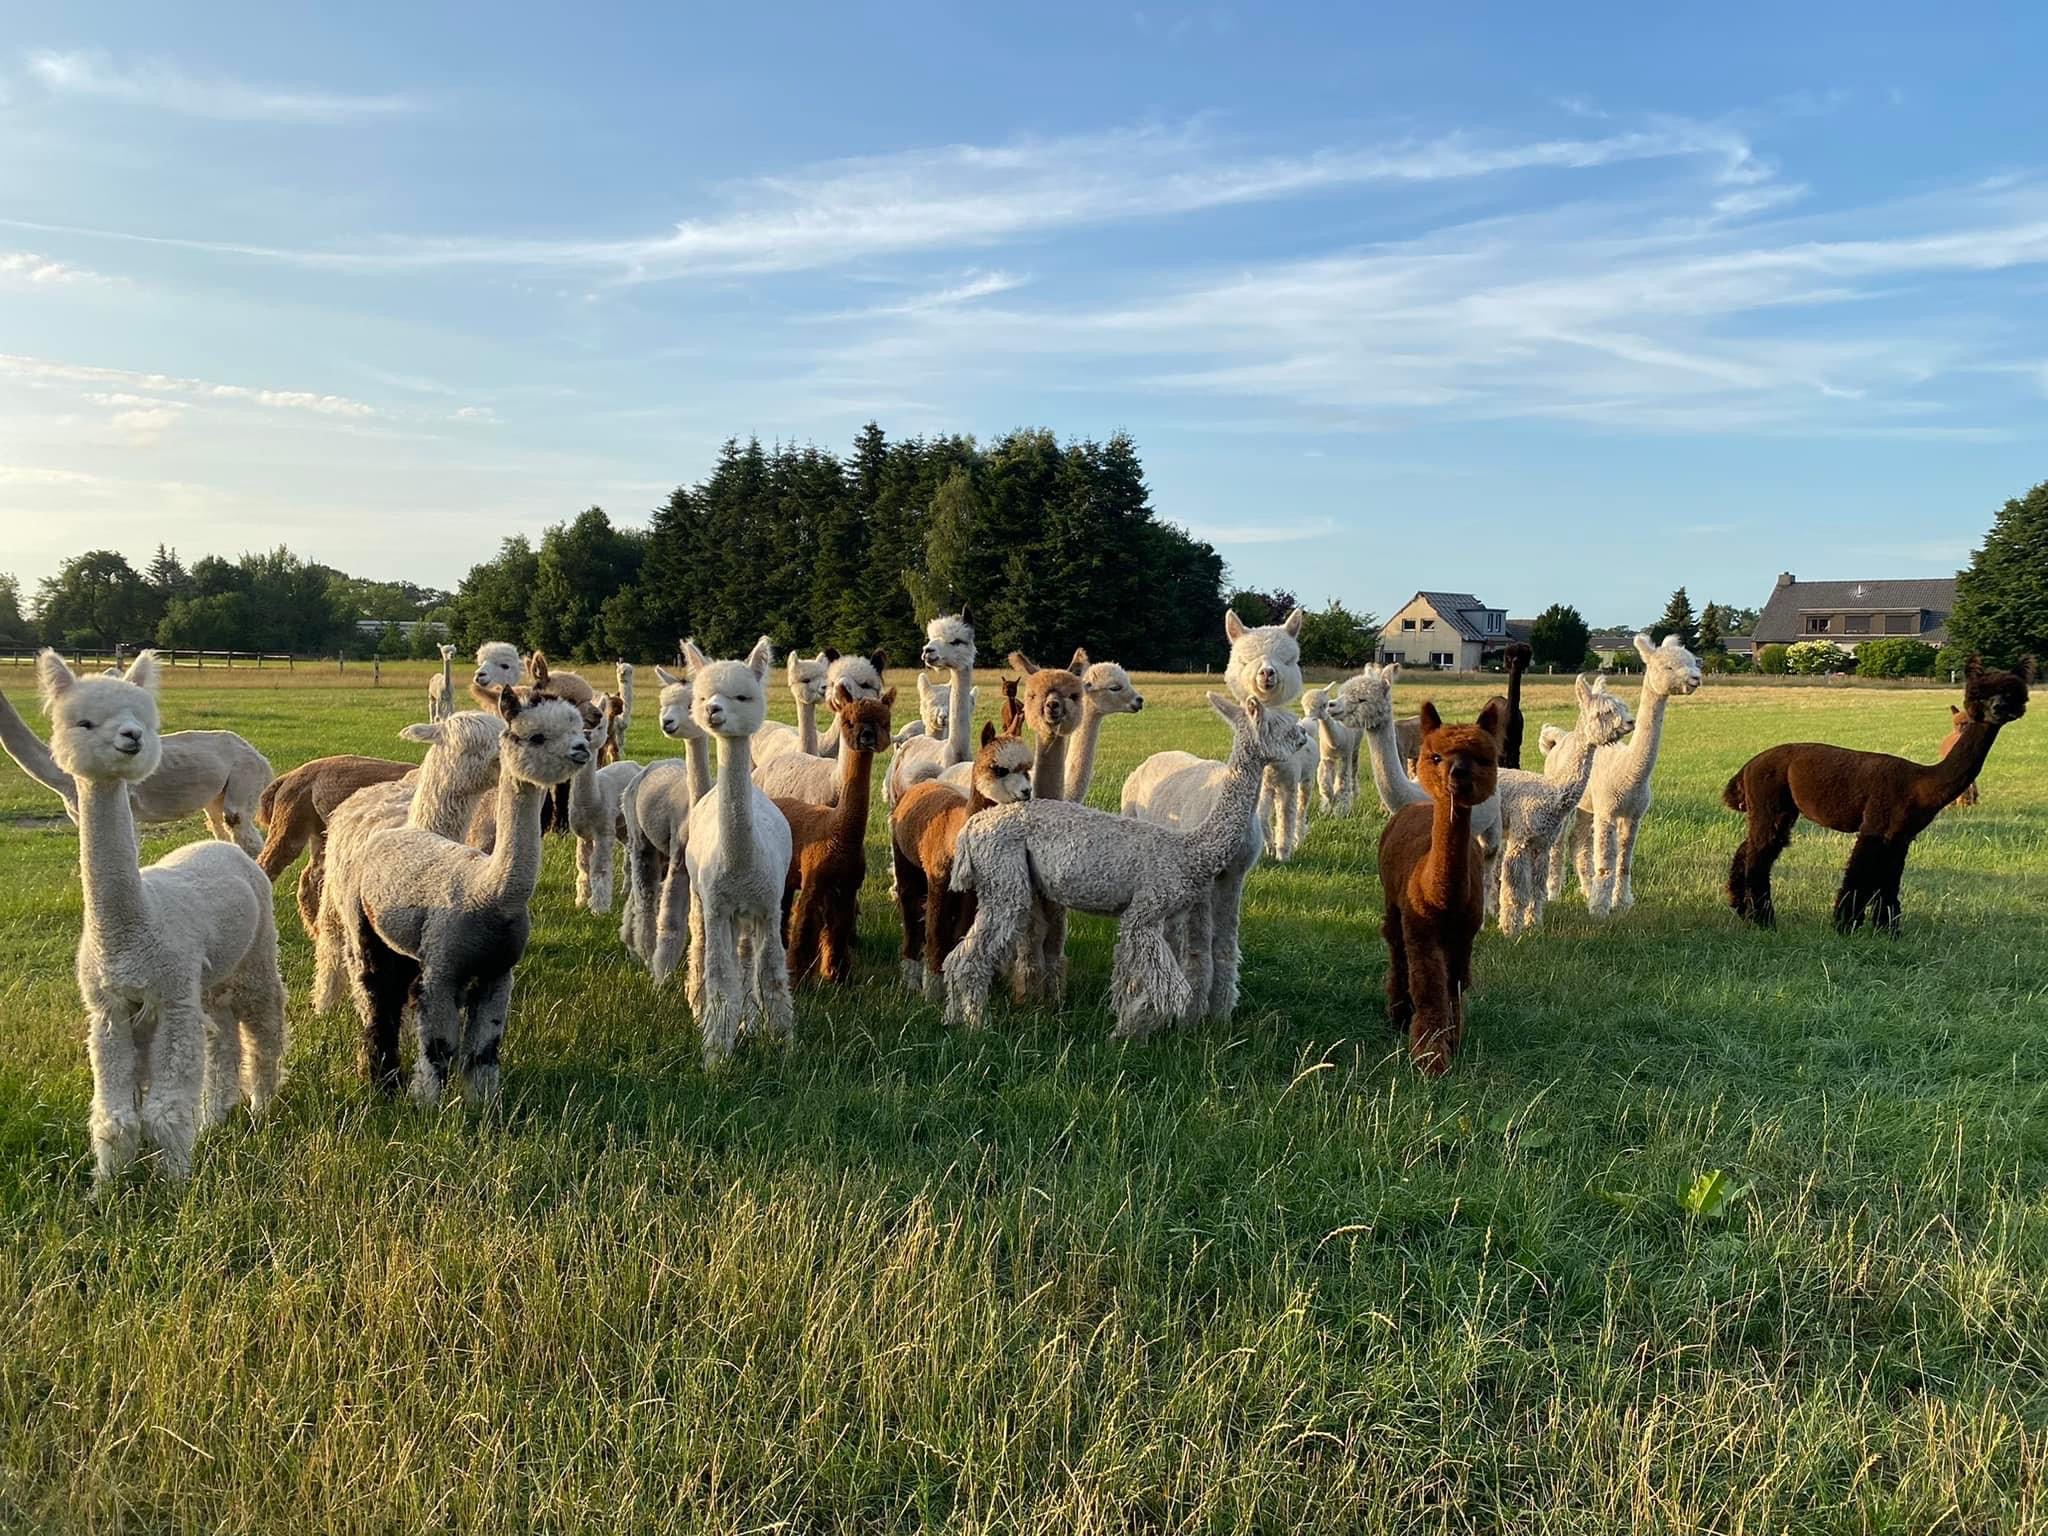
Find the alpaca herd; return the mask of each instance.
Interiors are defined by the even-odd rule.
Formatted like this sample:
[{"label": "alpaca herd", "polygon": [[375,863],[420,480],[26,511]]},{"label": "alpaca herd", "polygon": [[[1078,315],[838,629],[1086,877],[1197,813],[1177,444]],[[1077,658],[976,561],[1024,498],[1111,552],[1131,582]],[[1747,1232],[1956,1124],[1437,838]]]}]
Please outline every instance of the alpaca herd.
[{"label": "alpaca herd", "polygon": [[[398,733],[427,749],[419,764],[354,755],[318,758],[273,779],[261,754],[230,732],[159,733],[156,656],[143,651],[123,674],[81,678],[47,650],[37,663],[48,745],[0,697],[0,743],[78,822],[86,917],[77,959],[94,1083],[91,1138],[102,1182],[151,1143],[173,1177],[189,1172],[195,1138],[244,1099],[259,1114],[279,1090],[286,1024],[270,888],[303,855],[296,906],[315,950],[314,1008],[354,1007],[364,1081],[395,1094],[409,1019],[411,1098],[431,1106],[456,1082],[476,1102],[497,1093],[508,1015],[550,829],[574,838],[576,908],[618,916],[619,944],[659,988],[680,983],[709,1069],[750,1038],[794,1035],[793,985],[844,986],[856,979],[855,935],[874,801],[882,800],[904,987],[963,1028],[983,1026],[999,975],[1023,1005],[1063,1002],[1069,910],[1117,921],[1108,1003],[1121,1041],[1233,1014],[1241,995],[1243,892],[1259,860],[1297,857],[1313,806],[1340,817],[1356,807],[1362,750],[1386,821],[1378,846],[1387,1015],[1423,1074],[1448,1071],[1462,1046],[1476,938],[1490,920],[1511,940],[1530,934],[1574,877],[1593,919],[1625,912],[1669,703],[1700,688],[1700,662],[1674,638],[1634,637],[1645,671],[1634,708],[1595,676],[1575,679],[1573,726],[1540,730],[1541,767],[1522,769],[1524,646],[1506,652],[1507,689],[1461,725],[1427,701],[1410,721],[1394,717],[1395,663],[1304,689],[1299,612],[1252,627],[1226,612],[1227,691],[1206,696],[1231,733],[1223,760],[1162,750],[1127,774],[1109,811],[1089,804],[1104,728],[1146,705],[1125,669],[1077,649],[1065,668],[1010,652],[999,722],[975,728],[977,640],[969,608],[928,624],[914,720],[897,731],[885,656],[791,655],[781,671],[799,723],[767,719],[776,670],[768,636],[741,659],[714,660],[685,639],[680,670],[659,668],[658,729],[683,752],[642,766],[625,757],[636,669],[619,660],[611,693],[505,641],[481,645],[459,710],[452,646],[428,684],[427,719]],[[1800,816],[1856,837],[1833,912],[1836,926],[1898,932],[1900,876],[1912,841],[1946,805],[1968,797],[2000,730],[2024,714],[2033,664],[1993,673],[1972,660],[1950,737],[1935,764],[1805,742],[1759,752],[1728,783],[1723,800],[1748,820],[1728,873],[1727,904],[1756,925],[1772,925],[1771,870]],[[139,869],[137,824],[205,813],[214,837]]]}]

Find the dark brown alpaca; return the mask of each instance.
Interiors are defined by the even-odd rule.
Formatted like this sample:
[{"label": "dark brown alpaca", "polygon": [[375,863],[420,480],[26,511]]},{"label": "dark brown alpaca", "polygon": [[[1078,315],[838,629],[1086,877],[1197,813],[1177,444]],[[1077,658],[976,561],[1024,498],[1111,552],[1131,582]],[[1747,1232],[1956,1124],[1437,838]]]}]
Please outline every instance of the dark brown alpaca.
[{"label": "dark brown alpaca", "polygon": [[780,796],[774,802],[788,821],[792,837],[792,856],[785,884],[784,913],[788,970],[793,983],[801,983],[815,974],[827,982],[844,983],[852,979],[859,895],[866,873],[865,841],[875,754],[889,744],[895,688],[888,688],[876,699],[853,699],[841,684],[833,700],[841,743],[838,803],[828,807]]},{"label": "dark brown alpaca", "polygon": [[2031,657],[2012,672],[1986,672],[1974,656],[1966,667],[1965,694],[1954,747],[1936,764],[1925,765],[1894,756],[1813,743],[1781,744],[1753,757],[1725,786],[1724,804],[1748,815],[1747,835],[1733,856],[1726,895],[1732,908],[1763,928],[1775,925],[1770,882],[1772,868],[1802,814],[1819,825],[1857,837],[1833,907],[1837,929],[1848,933],[1869,917],[1875,926],[1895,936],[1900,925],[1900,877],[1913,839],[1976,778],[2001,727],[2024,715],[2033,669]]},{"label": "dark brown alpaca", "polygon": [[1507,646],[1504,655],[1504,664],[1508,677],[1508,713],[1499,766],[1519,771],[1522,766],[1522,745],[1524,733],[1524,718],[1520,702],[1523,675],[1532,661],[1533,651],[1527,643],[1518,641]]},{"label": "dark brown alpaca", "polygon": [[262,793],[256,815],[257,823],[266,830],[266,840],[258,856],[259,867],[274,884],[303,851],[311,854],[298,882],[297,901],[306,932],[313,933],[318,909],[328,818],[346,798],[362,787],[396,781],[417,768],[415,764],[355,755],[341,755],[316,759],[272,780]]},{"label": "dark brown alpaca", "polygon": [[1425,702],[1418,717],[1424,727],[1416,775],[1433,804],[1405,806],[1388,821],[1379,845],[1379,873],[1385,904],[1382,932],[1390,950],[1386,986],[1389,1022],[1408,1033],[1412,1063],[1428,1077],[1447,1072],[1462,1043],[1474,940],[1484,922],[1483,859],[1471,829],[1472,809],[1495,794],[1506,701],[1494,698],[1483,708],[1476,725],[1444,725],[1433,703]]},{"label": "dark brown alpaca", "polygon": [[1002,695],[999,733],[1005,735],[1022,735],[1025,719],[1020,678],[1005,676],[1001,681],[1001,691]]},{"label": "dark brown alpaca", "polygon": [[[1938,757],[1945,759],[1961,740],[1964,715],[1962,708],[1950,705],[1952,722],[1950,731],[1939,746]],[[1967,807],[1978,805],[1980,797],[1980,786],[1974,781],[1951,803],[1957,806]]]},{"label": "dark brown alpaca", "polygon": [[1029,799],[1032,750],[1016,732],[998,733],[993,723],[985,721],[973,769],[971,791],[965,794],[940,780],[926,780],[914,786],[897,801],[891,820],[892,859],[902,928],[901,971],[906,987],[935,998],[943,996],[942,964],[973,924],[975,894],[951,889],[953,853],[961,829],[970,817],[996,804]]}]

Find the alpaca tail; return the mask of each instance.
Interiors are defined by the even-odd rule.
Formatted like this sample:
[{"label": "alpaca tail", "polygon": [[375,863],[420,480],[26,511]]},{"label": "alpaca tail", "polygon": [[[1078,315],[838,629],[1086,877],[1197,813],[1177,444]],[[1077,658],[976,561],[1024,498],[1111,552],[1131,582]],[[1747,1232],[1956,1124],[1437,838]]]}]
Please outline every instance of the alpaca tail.
[{"label": "alpaca tail", "polygon": [[265,786],[260,795],[255,814],[256,824],[267,832],[271,824],[276,795],[282,780],[279,776],[270,780]]},{"label": "alpaca tail", "polygon": [[1739,812],[1746,812],[1747,808],[1742,773],[1738,772],[1725,786],[1722,795],[1722,802],[1728,809]]}]

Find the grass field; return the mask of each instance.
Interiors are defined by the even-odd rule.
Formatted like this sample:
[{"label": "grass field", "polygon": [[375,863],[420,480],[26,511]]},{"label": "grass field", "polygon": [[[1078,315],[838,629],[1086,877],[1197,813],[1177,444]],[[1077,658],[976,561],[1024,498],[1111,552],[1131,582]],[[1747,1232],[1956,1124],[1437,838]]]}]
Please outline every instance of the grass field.
[{"label": "grass field", "polygon": [[[75,838],[41,789],[0,770],[0,1529],[393,1531],[1982,1531],[2048,1527],[2048,720],[2009,727],[1988,763],[1980,808],[1945,814],[1912,853],[1902,940],[1837,937],[1826,914],[1848,840],[1805,827],[1779,867],[1779,932],[1746,931],[1719,903],[1739,819],[1718,804],[1725,778],[1758,747],[1802,737],[1928,756],[1947,728],[1947,692],[1717,687],[1673,703],[1630,914],[1600,926],[1568,902],[1521,944],[1482,939],[1468,1052],[1444,1082],[1418,1080],[1380,1024],[1374,813],[1314,824],[1297,863],[1256,871],[1247,892],[1245,998],[1237,1020],[1126,1049],[1107,1040],[1108,924],[1076,919],[1074,1005],[958,1037],[892,987],[896,932],[878,837],[863,912],[861,985],[800,998],[798,1044],[706,1078],[679,992],[652,990],[603,920],[573,911],[570,845],[551,847],[506,1044],[505,1098],[489,1112],[373,1104],[353,1081],[352,1026],[305,1012],[311,954],[279,886],[296,1044],[279,1112],[257,1131],[238,1118],[203,1142],[189,1187],[133,1176],[102,1206],[89,1197],[86,1072],[71,965],[81,919]],[[178,672],[165,698],[166,726],[239,729],[283,768],[328,751],[392,753],[422,700],[419,668],[370,691],[354,673]],[[1188,680],[1148,680],[1145,714],[1107,724],[1098,804],[1142,756],[1170,745],[1220,753],[1227,738]],[[1533,689],[1531,721],[1570,718],[1567,686]],[[0,687],[29,712],[29,674],[0,669]],[[1477,691],[1444,688],[1447,712],[1469,718]],[[186,825],[149,840],[150,857],[199,832]],[[635,751],[655,744],[644,697]]]}]

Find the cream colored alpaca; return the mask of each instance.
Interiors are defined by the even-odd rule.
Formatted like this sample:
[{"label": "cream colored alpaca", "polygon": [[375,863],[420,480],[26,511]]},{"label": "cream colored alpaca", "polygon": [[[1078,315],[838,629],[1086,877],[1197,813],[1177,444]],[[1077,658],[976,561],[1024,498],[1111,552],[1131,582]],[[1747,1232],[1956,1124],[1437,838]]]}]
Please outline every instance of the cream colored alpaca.
[{"label": "cream colored alpaca", "polygon": [[683,957],[689,928],[690,886],[685,857],[691,808],[707,794],[711,783],[708,734],[691,718],[692,692],[688,681],[657,668],[662,685],[659,720],[663,734],[685,743],[685,759],[666,758],[649,766],[623,793],[621,811],[625,832],[628,889],[620,933],[622,943],[649,971],[656,984],[667,981]]},{"label": "cream colored alpaca", "polygon": [[621,658],[615,664],[616,692],[623,706],[614,720],[612,743],[615,756],[622,757],[626,749],[627,737],[635,707],[635,666]]},{"label": "cream colored alpaca", "polygon": [[[159,767],[143,781],[125,781],[135,822],[160,825],[204,812],[212,836],[235,844],[253,857],[262,851],[263,837],[256,817],[262,794],[272,778],[270,762],[241,736],[225,731],[183,731],[161,736]],[[80,820],[79,791],[71,776],[62,770],[50,749],[4,697],[0,695],[0,745],[24,772],[57,794],[74,824]]]},{"label": "cream colored alpaca", "polygon": [[1632,741],[1602,748],[1596,753],[1592,776],[1568,837],[1560,839],[1553,852],[1548,890],[1553,899],[1564,890],[1567,860],[1576,871],[1590,913],[1598,918],[1633,907],[1632,866],[1636,835],[1651,803],[1651,778],[1661,744],[1666,705],[1671,697],[1690,695],[1702,685],[1701,662],[1672,636],[1654,645],[1646,633],[1638,633],[1633,642],[1645,665]]},{"label": "cream colored alpaca", "polygon": [[1086,649],[1077,649],[1067,668],[1081,678],[1083,690],[1083,716],[1068,758],[1064,798],[1078,803],[1085,800],[1094,779],[1102,724],[1109,715],[1140,712],[1144,705],[1143,695],[1134,687],[1125,669],[1114,662],[1091,662]]},{"label": "cream colored alpaca", "polygon": [[[755,766],[753,780],[772,799],[790,799],[827,807],[837,805],[842,788],[840,766],[836,757],[798,751],[783,753]],[[839,713],[852,702],[846,683],[834,682],[829,685],[828,704],[833,715],[832,735],[836,746]]]},{"label": "cream colored alpaca", "polygon": [[[851,699],[878,699],[884,690],[884,674],[887,667],[887,652],[878,651],[869,656],[840,654],[828,647],[823,654],[829,658],[826,670],[824,697],[829,701],[838,689]],[[819,755],[836,760],[839,754],[841,739],[840,723],[836,714],[819,740],[817,751]]]},{"label": "cream colored alpaca", "polygon": [[125,1167],[145,1140],[160,1149],[166,1171],[176,1179],[189,1175],[196,1136],[225,1117],[242,1096],[259,1115],[277,1094],[287,1042],[270,883],[248,853],[223,842],[187,844],[146,869],[138,869],[131,791],[159,768],[158,669],[154,651],[141,651],[123,677],[78,678],[53,650],[38,656],[38,689],[54,730],[53,761],[77,783],[84,918],[75,971],[87,1014],[87,1045],[94,1081],[90,1126],[98,1184]]},{"label": "cream colored alpaca", "polygon": [[591,758],[570,778],[569,827],[575,838],[577,871],[576,904],[598,915],[611,912],[615,878],[615,856],[621,836],[621,802],[627,789],[642,771],[641,765],[620,759],[599,767],[601,750],[616,739],[620,714],[617,696],[607,696],[595,722],[585,729]]},{"label": "cream colored alpaca", "polygon": [[816,710],[827,698],[829,667],[839,654],[828,646],[812,658],[804,658],[792,653],[786,660],[788,685],[798,711],[798,749],[805,753],[816,755],[822,750]]},{"label": "cream colored alpaca", "polygon": [[1308,735],[1298,719],[1283,710],[1268,711],[1255,697],[1242,705],[1213,692],[1209,704],[1233,726],[1232,752],[1213,802],[1199,826],[1182,831],[1068,802],[1039,800],[989,809],[966,821],[955,847],[951,887],[976,893],[977,913],[967,936],[944,962],[948,1023],[978,1027],[983,1021],[990,982],[1011,953],[1029,939],[1034,907],[1043,903],[1121,918],[1111,984],[1117,1039],[1143,1039],[1161,1025],[1186,1014],[1191,982],[1168,940],[1168,927],[1184,914],[1207,911],[1218,876],[1256,832],[1254,822],[1263,769],[1300,749]]},{"label": "cream colored alpaca", "polygon": [[498,691],[505,687],[519,685],[525,676],[525,659],[511,642],[496,641],[480,644],[475,654],[476,666],[469,683],[469,690],[474,701],[484,710],[496,711]]},{"label": "cream colored alpaca", "polygon": [[742,1031],[758,1028],[783,1040],[793,1036],[794,1018],[781,925],[783,892],[793,844],[785,816],[751,780],[749,744],[765,718],[767,677],[772,664],[772,647],[764,635],[745,661],[710,661],[687,640],[683,646],[693,690],[692,719],[718,741],[718,780],[711,793],[691,808],[685,857],[691,885],[688,999],[699,1024],[707,1069],[729,1058]]},{"label": "cream colored alpaca", "polygon": [[[1238,699],[1258,698],[1269,710],[1293,703],[1303,692],[1298,638],[1304,619],[1303,609],[1295,608],[1280,625],[1246,626],[1233,610],[1225,609],[1224,626],[1230,649],[1225,675],[1226,685]],[[1261,813],[1267,825],[1266,845],[1276,862],[1287,862],[1298,848],[1305,829],[1301,812],[1307,801],[1298,758],[1269,766],[1261,801]]]},{"label": "cream colored alpaca", "polygon": [[1556,727],[1544,727],[1546,763],[1542,774],[1501,768],[1497,777],[1504,846],[1500,862],[1499,927],[1503,934],[1513,938],[1540,922],[1547,897],[1547,882],[1552,851],[1572,819],[1589,782],[1597,749],[1621,741],[1634,726],[1627,704],[1605,691],[1604,679],[1580,677],[1574,682],[1578,714],[1574,730],[1550,738]]},{"label": "cream colored alpaca", "polygon": [[[1008,663],[1024,675],[1022,689],[1024,722],[1033,735],[1034,751],[1031,779],[1035,799],[1041,803],[1058,802],[1064,794],[1068,746],[1084,715],[1081,678],[1066,669],[1041,668],[1021,652],[1011,652]],[[1064,1000],[1067,966],[1065,952],[1067,921],[1064,909],[1051,901],[1040,899],[1033,901],[1029,930],[1023,943],[1014,947],[1016,958],[1012,973],[1013,995],[1018,1003],[1045,1002],[1057,1005]]]},{"label": "cream colored alpaca", "polygon": [[1355,808],[1360,750],[1364,734],[1340,721],[1327,706],[1337,687],[1333,684],[1304,694],[1303,716],[1312,720],[1317,749],[1315,780],[1322,809],[1327,813],[1347,815]]},{"label": "cream colored alpaca", "polygon": [[440,672],[429,677],[427,691],[427,717],[430,722],[444,719],[456,710],[456,697],[453,679],[453,659],[457,648],[451,643],[438,643],[437,647],[442,663]]},{"label": "cream colored alpaca", "polygon": [[[975,755],[972,727],[976,642],[970,607],[957,614],[940,616],[929,622],[919,660],[926,669],[948,671],[951,684],[945,695],[944,726],[900,743],[885,782],[885,800],[891,807],[913,784],[941,776],[947,768],[960,767],[966,779],[957,786],[965,793],[969,790]],[[935,724],[931,703],[937,691],[922,675],[919,680],[921,708],[929,724]]]}]

